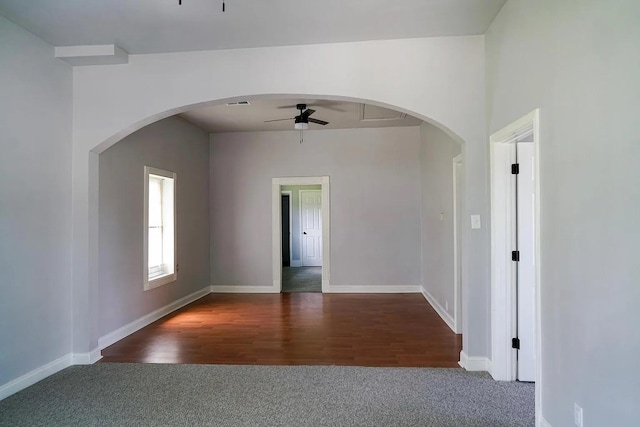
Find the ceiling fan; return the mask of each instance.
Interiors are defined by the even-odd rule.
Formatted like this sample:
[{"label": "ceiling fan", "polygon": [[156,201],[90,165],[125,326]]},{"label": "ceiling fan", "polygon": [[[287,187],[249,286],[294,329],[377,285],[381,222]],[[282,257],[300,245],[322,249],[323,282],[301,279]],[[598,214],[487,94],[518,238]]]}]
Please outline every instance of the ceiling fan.
[{"label": "ceiling fan", "polygon": [[294,120],[294,129],[299,130],[305,130],[309,128],[309,123],[313,123],[318,124],[324,126],[330,123],[329,122],[309,117],[316,111],[312,109],[307,109],[307,104],[297,104],[296,107],[300,112],[300,114],[294,117],[281,119],[269,120],[265,121],[265,123],[272,122],[288,120]]}]

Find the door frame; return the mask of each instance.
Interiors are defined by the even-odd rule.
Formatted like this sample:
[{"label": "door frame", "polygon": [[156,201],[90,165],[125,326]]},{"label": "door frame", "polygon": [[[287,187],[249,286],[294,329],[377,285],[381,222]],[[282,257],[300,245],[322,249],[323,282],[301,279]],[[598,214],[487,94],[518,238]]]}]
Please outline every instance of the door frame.
[{"label": "door frame", "polygon": [[[321,193],[321,211],[322,209],[322,190],[312,190],[300,189],[298,192],[299,201],[298,208],[299,216],[300,232],[304,231],[303,230],[303,222],[302,218],[303,214],[302,209],[302,191],[319,192]],[[304,247],[303,240],[304,240],[302,236],[300,236],[300,258],[301,266],[305,266],[304,263]],[[321,227],[323,226],[322,220],[320,221]],[[322,211],[321,214],[322,217]]]},{"label": "door frame", "polygon": [[[458,206],[458,193],[465,182],[458,183],[457,172],[459,166],[464,173],[463,154],[460,154],[453,159],[453,245],[454,257],[453,261],[454,275],[454,332],[457,334],[462,334],[462,292],[461,285],[462,279],[459,272],[462,260],[462,256],[458,253],[463,249],[462,240],[462,227],[459,228],[459,219],[463,211],[462,206]],[[464,200],[464,193],[460,199]]]},{"label": "door frame", "polygon": [[[281,195],[289,195],[289,265],[291,268],[293,262],[292,257],[292,234],[291,229],[292,231],[292,213],[293,193],[291,190],[281,190]],[[280,214],[282,219],[282,211]],[[281,266],[282,268],[282,263]]]},{"label": "door frame", "polygon": [[513,184],[510,168],[510,144],[528,132],[532,132],[534,148],[535,207],[534,211],[535,243],[535,312],[536,396],[536,411],[537,417],[541,412],[541,404],[540,393],[542,389],[541,339],[542,333],[541,322],[540,229],[540,181],[539,148],[539,111],[538,108],[490,136],[491,216],[491,332],[492,358],[491,375],[495,380],[515,381],[516,351],[511,346],[515,323],[514,266],[510,256],[512,250],[514,205],[512,196]]},{"label": "door frame", "polygon": [[329,176],[318,176],[314,177],[286,177],[272,178],[272,292],[281,292],[282,286],[282,248],[281,225],[281,187],[284,185],[321,185],[321,191],[322,237],[322,255],[323,259],[322,272],[322,293],[331,292],[330,279],[330,270],[331,266],[330,253],[330,183]]}]

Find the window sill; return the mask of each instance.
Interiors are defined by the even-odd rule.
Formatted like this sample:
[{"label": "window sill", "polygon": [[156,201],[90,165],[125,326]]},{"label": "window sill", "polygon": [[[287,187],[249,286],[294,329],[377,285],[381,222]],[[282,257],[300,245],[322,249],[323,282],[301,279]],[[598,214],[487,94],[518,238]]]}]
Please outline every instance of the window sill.
[{"label": "window sill", "polygon": [[177,280],[177,273],[170,273],[172,274],[161,275],[163,276],[156,277],[144,283],[144,290],[146,291],[174,282]]}]

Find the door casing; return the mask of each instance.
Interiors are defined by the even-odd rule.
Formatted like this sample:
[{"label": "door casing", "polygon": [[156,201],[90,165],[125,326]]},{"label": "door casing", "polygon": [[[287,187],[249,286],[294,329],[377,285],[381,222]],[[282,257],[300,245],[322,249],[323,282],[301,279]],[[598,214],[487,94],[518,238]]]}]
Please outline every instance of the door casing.
[{"label": "door casing", "polygon": [[528,132],[532,132],[534,152],[535,206],[534,210],[535,244],[535,306],[536,388],[536,412],[540,414],[541,406],[540,392],[542,388],[541,339],[542,331],[540,318],[541,306],[541,296],[540,269],[541,265],[540,248],[540,199],[539,130],[539,110],[537,109],[490,136],[491,206],[491,336],[492,353],[491,374],[495,380],[515,381],[516,352],[511,346],[511,340],[514,336],[515,317],[514,296],[514,270],[510,255],[512,249],[514,204],[510,168],[509,144]]},{"label": "door casing", "polygon": [[464,200],[464,179],[459,179],[458,172],[464,173],[463,166],[463,153],[453,158],[453,224],[454,272],[454,332],[457,334],[462,334],[462,280],[461,273],[463,269],[461,269],[463,241],[462,236],[461,217],[463,209],[459,202]]},{"label": "door casing", "polygon": [[[293,251],[291,229],[292,231],[292,209],[293,195],[291,190],[281,190],[281,196],[286,195],[289,197],[289,227],[288,225],[289,231],[289,237],[288,235],[289,243],[289,265],[291,268],[293,261]],[[282,218],[282,211],[281,216]]]},{"label": "door casing", "polygon": [[331,268],[330,249],[330,183],[329,176],[318,176],[314,177],[288,177],[272,178],[272,292],[281,292],[282,286],[282,247],[281,224],[281,187],[284,185],[321,185],[322,197],[321,213],[322,215],[322,257],[323,261],[322,270],[322,293],[331,292],[330,277]]}]

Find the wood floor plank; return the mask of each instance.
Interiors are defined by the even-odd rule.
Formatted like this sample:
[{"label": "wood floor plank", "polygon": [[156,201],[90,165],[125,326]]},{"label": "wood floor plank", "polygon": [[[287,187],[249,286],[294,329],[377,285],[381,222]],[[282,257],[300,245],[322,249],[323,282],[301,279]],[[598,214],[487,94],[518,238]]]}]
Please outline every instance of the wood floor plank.
[{"label": "wood floor plank", "polygon": [[420,294],[344,294],[288,293],[284,294],[211,294],[159,320],[103,350],[103,362],[226,364],[297,365],[332,365],[426,367],[457,367],[461,348],[461,336],[453,333]]}]

